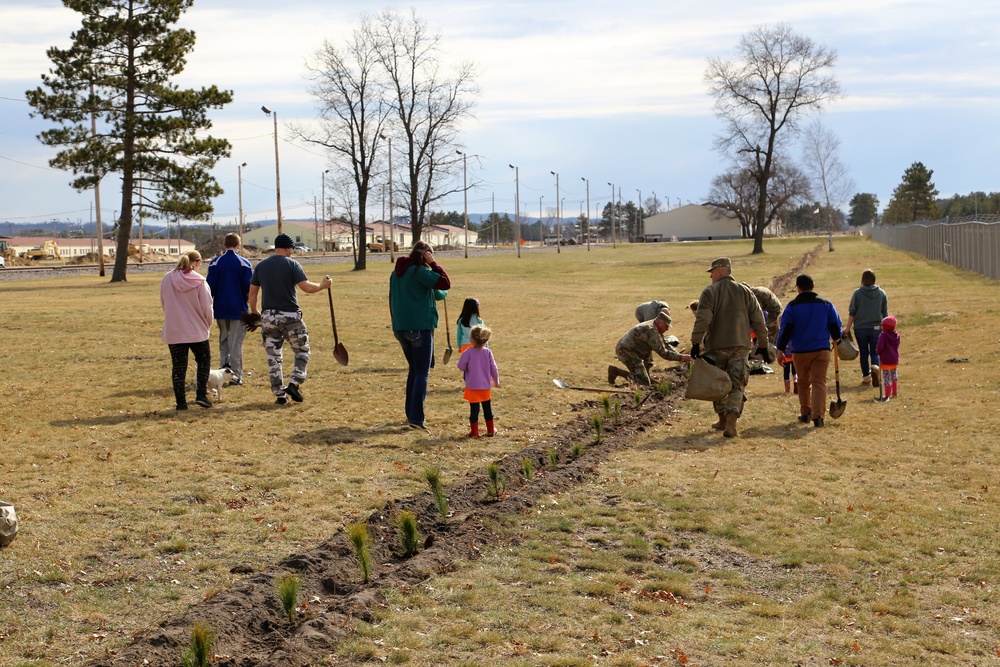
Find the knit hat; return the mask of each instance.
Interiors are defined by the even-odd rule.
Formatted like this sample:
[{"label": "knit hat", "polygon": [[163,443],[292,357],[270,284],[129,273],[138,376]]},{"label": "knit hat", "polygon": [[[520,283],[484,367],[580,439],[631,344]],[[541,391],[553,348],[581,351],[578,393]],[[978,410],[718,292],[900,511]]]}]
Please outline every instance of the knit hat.
[{"label": "knit hat", "polygon": [[881,327],[883,331],[887,332],[894,331],[897,324],[897,320],[894,316],[890,315],[883,319],[881,323]]},{"label": "knit hat", "polygon": [[294,244],[293,239],[288,235],[283,233],[276,236],[274,243],[275,248],[284,248],[289,249],[293,248]]}]

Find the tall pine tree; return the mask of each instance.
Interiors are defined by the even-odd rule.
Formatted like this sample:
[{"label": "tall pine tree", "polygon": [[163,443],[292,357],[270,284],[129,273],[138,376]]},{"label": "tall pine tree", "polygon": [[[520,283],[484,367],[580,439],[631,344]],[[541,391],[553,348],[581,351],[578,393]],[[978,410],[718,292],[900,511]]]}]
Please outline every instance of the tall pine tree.
[{"label": "tall pine tree", "polygon": [[939,214],[935,199],[938,193],[931,179],[934,170],[929,170],[920,162],[915,162],[905,170],[901,184],[894,189],[892,197],[883,215],[883,223],[888,224],[903,224],[921,220],[933,220],[938,218]]},{"label": "tall pine tree", "polygon": [[125,281],[129,246],[135,212],[141,205],[144,217],[205,218],[212,210],[211,199],[223,191],[209,172],[219,159],[230,156],[230,142],[199,133],[212,127],[206,111],[230,103],[233,93],[213,87],[181,90],[170,80],[182,72],[196,39],[193,31],[172,28],[194,0],[62,0],[65,6],[82,15],[81,28],[72,34],[70,48],[51,47],[46,53],[54,66],[42,78],[42,86],[25,93],[35,116],[40,116],[59,125],[38,135],[42,144],[61,148],[50,165],[73,173],[72,187],[81,190],[93,188],[106,174],[120,174],[122,187],[112,282]]}]

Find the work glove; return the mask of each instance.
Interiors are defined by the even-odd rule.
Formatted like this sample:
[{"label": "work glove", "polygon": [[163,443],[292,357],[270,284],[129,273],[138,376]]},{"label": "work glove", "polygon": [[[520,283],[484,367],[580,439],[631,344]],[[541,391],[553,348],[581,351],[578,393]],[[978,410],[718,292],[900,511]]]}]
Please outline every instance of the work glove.
[{"label": "work glove", "polygon": [[692,359],[696,359],[700,357],[700,344],[693,344],[691,350],[690,355]]},{"label": "work glove", "polygon": [[241,319],[247,332],[252,332],[257,330],[261,325],[261,315],[247,312],[241,315]]},{"label": "work glove", "polygon": [[757,346],[756,354],[760,356],[765,364],[771,364],[771,359],[768,350],[766,346]]}]

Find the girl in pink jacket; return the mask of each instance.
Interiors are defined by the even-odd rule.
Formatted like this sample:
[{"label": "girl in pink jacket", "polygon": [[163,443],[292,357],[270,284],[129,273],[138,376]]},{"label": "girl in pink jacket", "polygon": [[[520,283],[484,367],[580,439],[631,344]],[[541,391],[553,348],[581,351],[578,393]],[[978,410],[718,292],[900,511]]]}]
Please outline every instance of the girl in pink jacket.
[{"label": "girl in pink jacket", "polygon": [[181,256],[176,268],[165,275],[161,283],[160,298],[165,317],[161,340],[168,344],[172,363],[171,377],[177,410],[188,410],[186,399],[186,376],[189,349],[193,353],[197,364],[196,381],[196,402],[200,407],[211,408],[212,404],[207,395],[207,386],[211,365],[209,338],[213,319],[213,302],[210,290],[205,278],[195,271],[201,265],[201,255],[195,250]]},{"label": "girl in pink jacket", "polygon": [[494,387],[500,388],[499,371],[492,352],[486,345],[491,335],[491,330],[483,325],[476,325],[471,329],[470,336],[473,345],[462,353],[457,365],[458,369],[464,372],[466,386],[464,397],[470,404],[470,430],[468,437],[479,438],[479,412],[481,403],[486,422],[488,438],[495,436],[494,419],[491,404],[491,379]]}]

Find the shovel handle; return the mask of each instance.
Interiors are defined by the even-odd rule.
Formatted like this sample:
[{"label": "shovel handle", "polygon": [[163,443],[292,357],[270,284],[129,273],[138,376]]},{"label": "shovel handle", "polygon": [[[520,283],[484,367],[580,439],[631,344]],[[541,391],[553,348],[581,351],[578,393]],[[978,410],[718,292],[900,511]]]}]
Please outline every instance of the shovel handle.
[{"label": "shovel handle", "polygon": [[332,297],[332,290],[328,288],[328,297],[331,316],[331,321],[333,333],[335,340],[335,346],[339,344],[339,340],[336,325],[334,307]]}]

